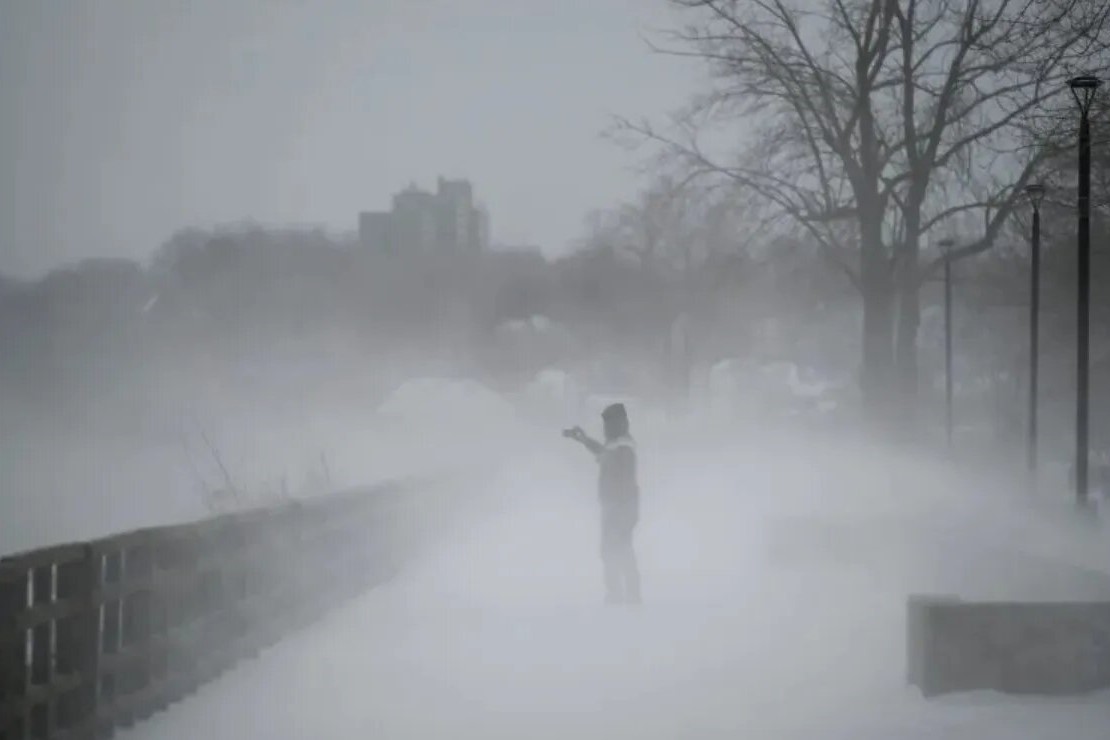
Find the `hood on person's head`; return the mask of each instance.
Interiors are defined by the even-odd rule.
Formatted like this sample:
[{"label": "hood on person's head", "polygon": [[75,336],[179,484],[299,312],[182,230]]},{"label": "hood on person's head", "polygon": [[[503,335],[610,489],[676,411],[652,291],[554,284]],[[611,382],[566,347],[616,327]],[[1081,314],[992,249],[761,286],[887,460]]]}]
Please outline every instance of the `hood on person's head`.
[{"label": "hood on person's head", "polygon": [[605,408],[602,413],[602,417],[605,437],[609,440],[615,439],[629,434],[629,423],[626,409],[624,405],[620,403],[615,403]]}]

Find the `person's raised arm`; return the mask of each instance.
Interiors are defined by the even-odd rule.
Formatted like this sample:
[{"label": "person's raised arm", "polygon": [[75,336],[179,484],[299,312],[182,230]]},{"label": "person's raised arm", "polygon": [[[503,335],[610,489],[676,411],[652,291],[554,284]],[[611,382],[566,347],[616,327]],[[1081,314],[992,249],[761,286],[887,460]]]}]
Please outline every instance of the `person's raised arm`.
[{"label": "person's raised arm", "polygon": [[572,429],[564,431],[564,436],[580,443],[595,456],[601,453],[604,449],[604,445],[588,436],[579,426]]}]

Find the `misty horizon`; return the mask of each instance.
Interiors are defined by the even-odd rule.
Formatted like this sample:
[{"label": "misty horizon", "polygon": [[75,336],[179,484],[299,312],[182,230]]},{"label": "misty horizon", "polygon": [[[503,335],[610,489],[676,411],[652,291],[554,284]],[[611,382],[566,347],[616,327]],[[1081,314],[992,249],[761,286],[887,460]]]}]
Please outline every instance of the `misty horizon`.
[{"label": "misty horizon", "polygon": [[0,145],[0,273],[27,279],[88,257],[121,257],[144,261],[177,230],[247,222],[318,227],[340,234],[357,231],[357,212],[380,207],[411,181],[433,183],[438,175],[471,178],[493,215],[494,242],[541,247],[548,256],[564,253],[581,234],[583,218],[595,204],[633,196],[637,188],[636,159],[602,138],[614,115],[656,115],[681,105],[690,75],[682,67],[653,53],[645,39],[671,21],[666,4],[613,0],[552,6],[488,2],[423,4],[420,10],[397,4],[334,2],[323,6],[260,2],[127,5],[4,0],[0,5],[0,86],[8,97]]}]

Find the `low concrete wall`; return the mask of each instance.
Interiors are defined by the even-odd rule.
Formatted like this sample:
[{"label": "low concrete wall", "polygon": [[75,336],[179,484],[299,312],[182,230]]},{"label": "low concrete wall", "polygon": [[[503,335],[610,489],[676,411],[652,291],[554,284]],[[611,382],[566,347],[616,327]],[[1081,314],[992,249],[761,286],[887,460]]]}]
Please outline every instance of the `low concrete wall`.
[{"label": "low concrete wall", "polygon": [[929,697],[947,693],[988,690],[1014,694],[1069,695],[1110,688],[1110,602],[965,602],[955,598],[915,596],[909,599],[907,617],[907,665],[909,682]]}]

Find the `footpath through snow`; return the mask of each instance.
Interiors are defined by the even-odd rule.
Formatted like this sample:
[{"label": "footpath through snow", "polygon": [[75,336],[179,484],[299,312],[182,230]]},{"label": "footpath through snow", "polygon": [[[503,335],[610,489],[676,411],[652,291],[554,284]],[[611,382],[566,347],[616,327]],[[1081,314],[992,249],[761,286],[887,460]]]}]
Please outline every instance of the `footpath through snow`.
[{"label": "footpath through snow", "polygon": [[209,740],[331,738],[722,738],[814,738],[842,740],[1105,738],[1110,724],[1110,695],[1076,700],[1020,700],[981,694],[927,702],[905,685],[905,595],[918,591],[1034,597],[1107,597],[1100,575],[1062,568],[1028,546],[1049,543],[1051,530],[999,512],[989,501],[969,501],[928,470],[890,472],[876,459],[845,459],[845,451],[807,449],[803,461],[797,439],[780,445],[770,438],[698,446],[647,430],[641,435],[645,516],[638,540],[647,604],[639,610],[602,607],[592,470],[577,450],[563,448],[555,429],[549,439],[536,435],[507,445],[497,484],[459,493],[481,504],[400,577],[224,677],[123,737],[185,740],[202,734]]}]

